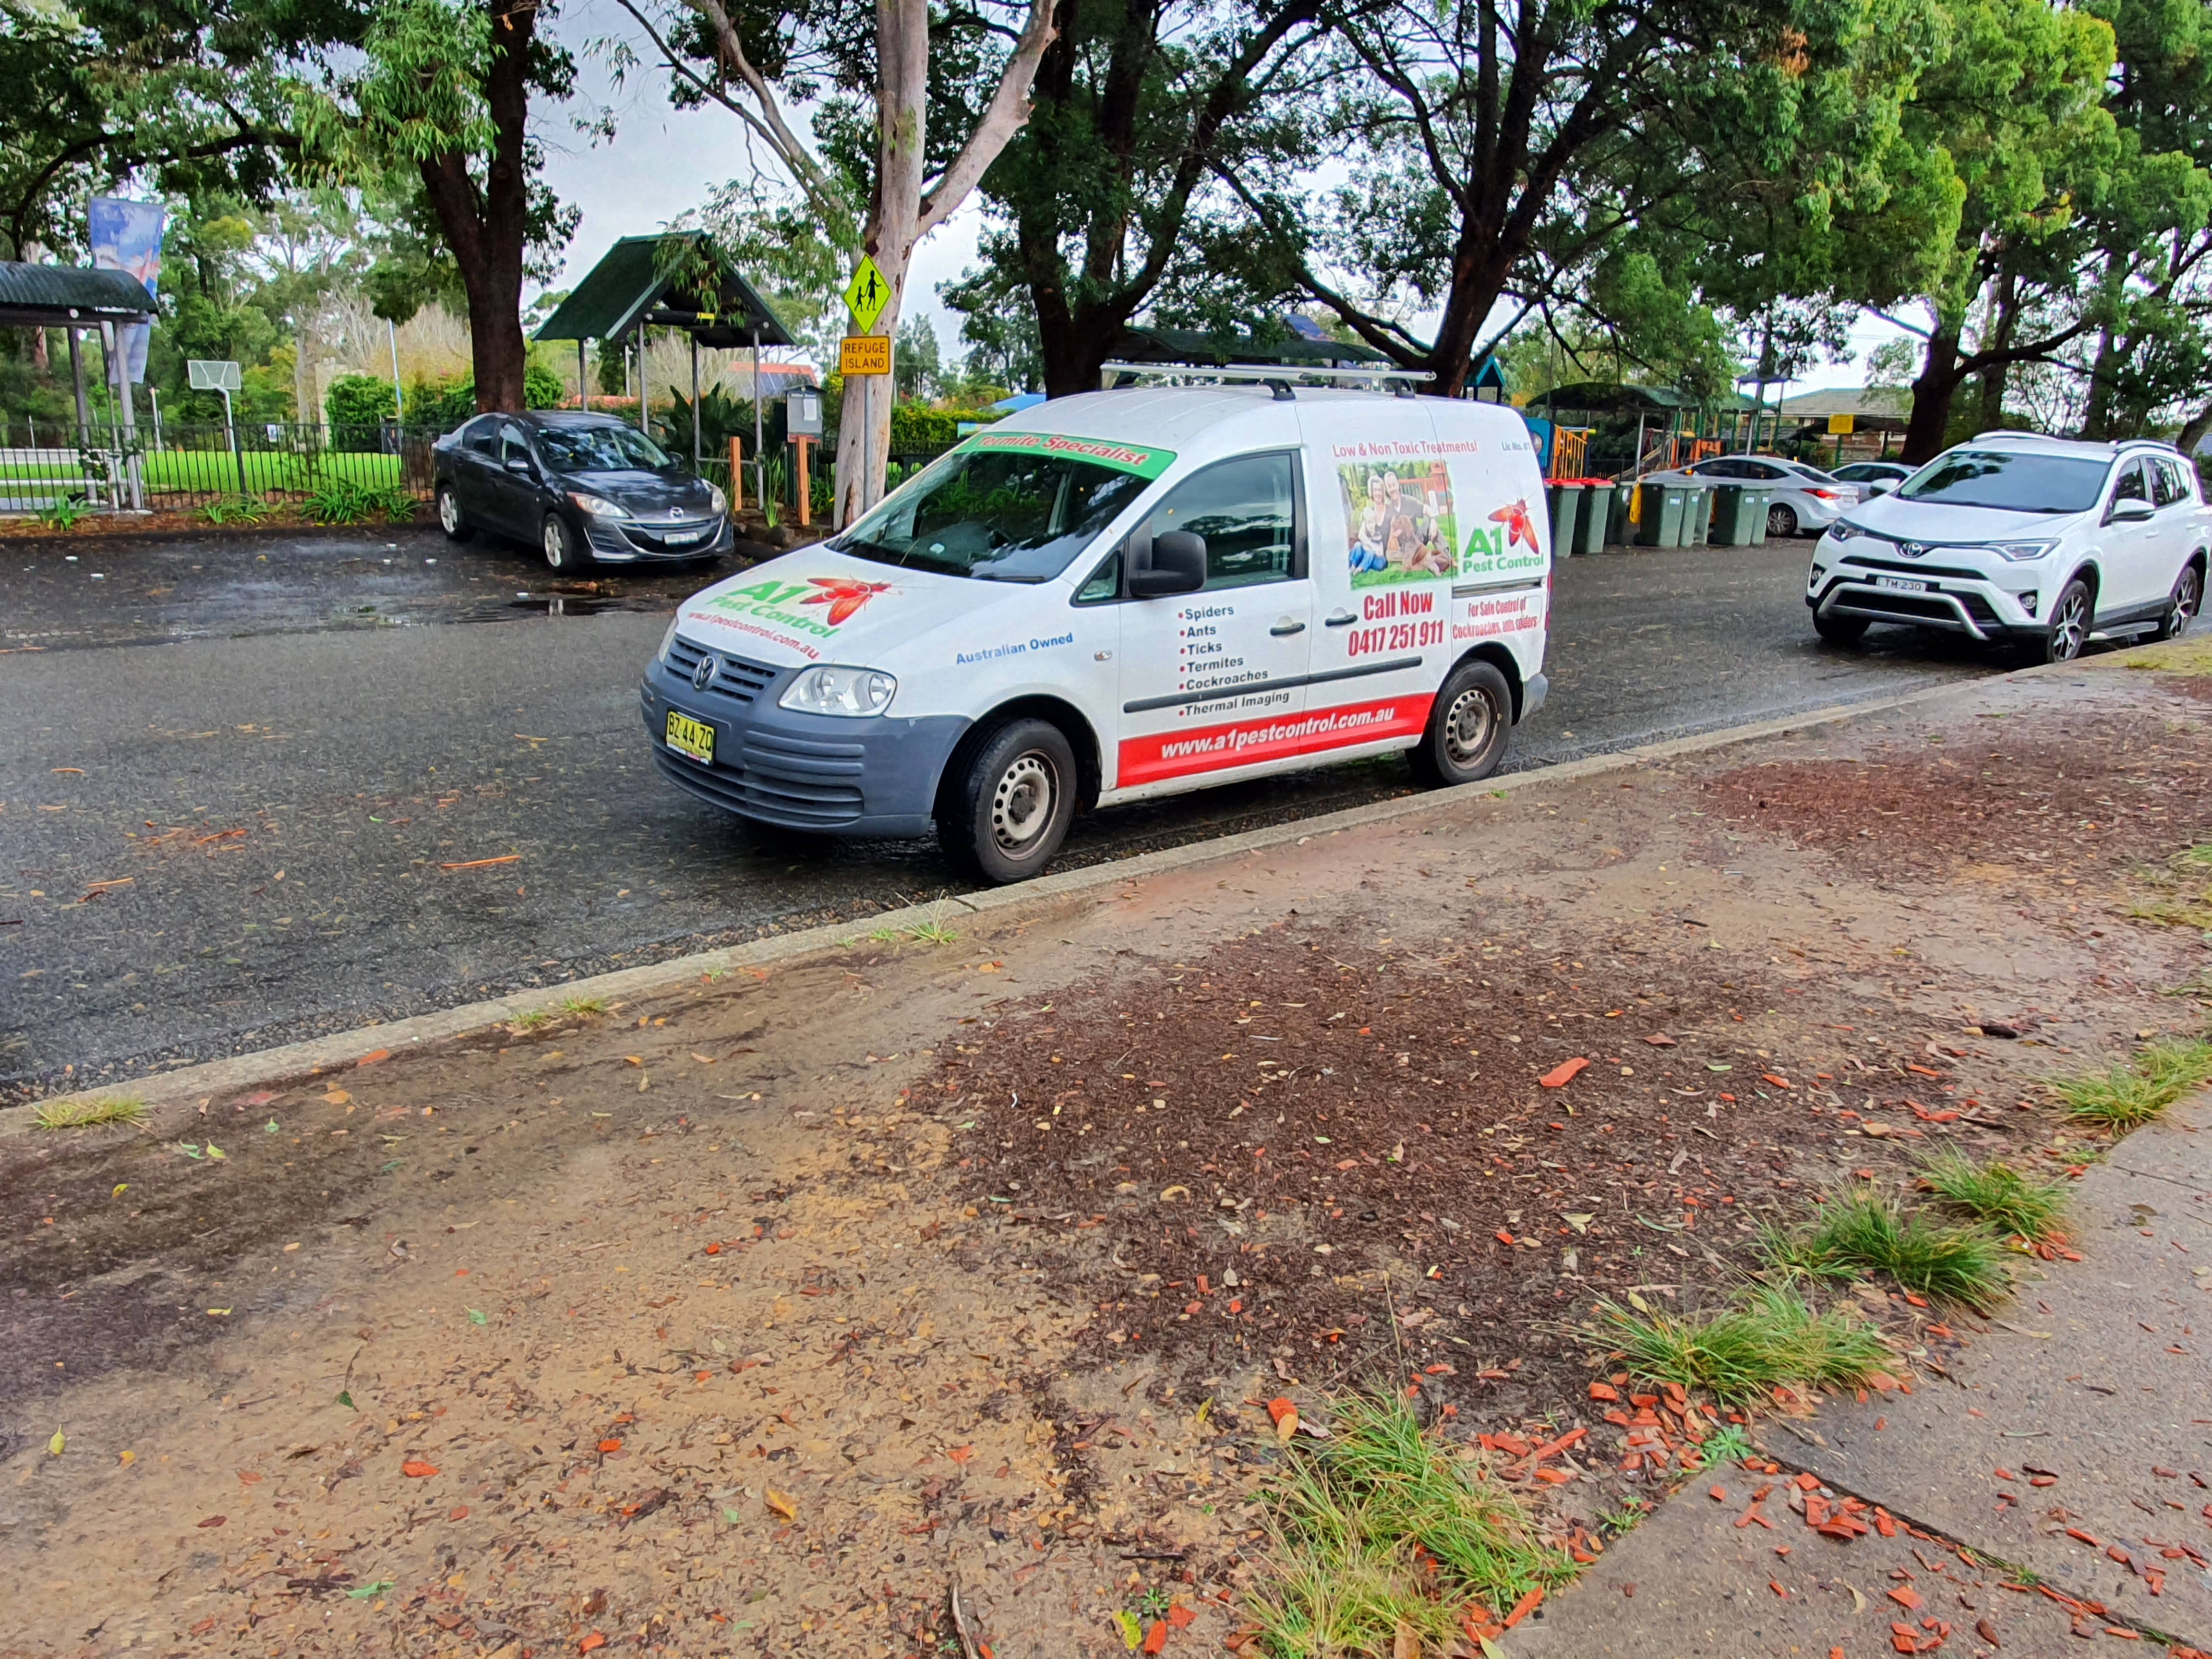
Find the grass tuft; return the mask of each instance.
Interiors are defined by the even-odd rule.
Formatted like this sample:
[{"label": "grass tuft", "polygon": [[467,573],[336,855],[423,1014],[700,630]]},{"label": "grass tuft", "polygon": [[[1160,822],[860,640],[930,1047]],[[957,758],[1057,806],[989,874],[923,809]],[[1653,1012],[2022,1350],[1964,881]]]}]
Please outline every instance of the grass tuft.
[{"label": "grass tuft", "polygon": [[144,1124],[149,1107],[143,1098],[129,1096],[116,1096],[89,1101],[64,1101],[35,1107],[33,1121],[40,1128],[53,1130],[81,1127],[117,1126],[137,1127]]},{"label": "grass tuft", "polygon": [[597,998],[571,997],[559,1005],[561,1012],[576,1017],[602,1014],[607,1012],[607,1006],[604,1000]]},{"label": "grass tuft", "polygon": [[931,921],[905,930],[904,937],[917,942],[934,945],[947,945],[956,942],[960,936],[957,932],[939,922]]},{"label": "grass tuft", "polygon": [[1259,1627],[1259,1650],[1272,1659],[1380,1659],[1403,1650],[1401,1632],[1410,1633],[1422,1652],[1446,1651],[1464,1640],[1462,1620],[1478,1601],[1497,1624],[1529,1594],[1567,1581],[1575,1571],[1558,1551],[1544,1547],[1513,1495],[1423,1428],[1404,1400],[1353,1397],[1337,1402],[1333,1438],[1311,1448],[1297,1443],[1261,1494],[1271,1537],[1267,1577],[1248,1597],[1244,1609]]},{"label": "grass tuft", "polygon": [[2051,1086],[2075,1120],[2118,1130],[2128,1130],[2159,1118],[2174,1102],[2212,1079],[2212,1043],[2200,1038],[2161,1040],[2143,1048],[2131,1060],[2101,1072],[2053,1080]]},{"label": "grass tuft", "polygon": [[516,1035],[526,1034],[539,1029],[550,1022],[554,1018],[553,1011],[540,1008],[529,1010],[518,1014],[507,1023],[509,1030]]},{"label": "grass tuft", "polygon": [[2005,1234],[2015,1234],[2028,1241],[2063,1237],[2060,1230],[2066,1206],[2065,1189],[2058,1183],[2036,1182],[2001,1160],[1978,1166],[1956,1150],[1946,1150],[1926,1162],[1921,1172],[1926,1184],[1948,1203]]},{"label": "grass tuft", "polygon": [[1811,1228],[1784,1235],[1769,1233],[1763,1243],[1770,1265],[1817,1278],[1845,1279],[1881,1273],[1908,1291],[1954,1303],[1985,1307],[2009,1294],[2002,1245],[1997,1237],[1978,1224],[1947,1226],[1920,1214],[1904,1218],[1893,1202],[1865,1191],[1836,1197],[1823,1206]]},{"label": "grass tuft", "polygon": [[1621,1352],[1629,1370],[1644,1377],[1709,1391],[1723,1401],[1743,1401],[1767,1395],[1776,1387],[1854,1386],[1884,1370],[1888,1353],[1877,1332],[1837,1310],[1821,1312],[1788,1287],[1757,1288],[1742,1304],[1705,1315],[1641,1314],[1606,1301],[1599,1304],[1605,1340]]}]

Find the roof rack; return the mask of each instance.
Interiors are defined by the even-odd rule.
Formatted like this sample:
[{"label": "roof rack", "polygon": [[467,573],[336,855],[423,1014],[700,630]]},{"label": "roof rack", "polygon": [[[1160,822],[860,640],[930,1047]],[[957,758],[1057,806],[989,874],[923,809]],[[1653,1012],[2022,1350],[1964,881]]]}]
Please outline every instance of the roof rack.
[{"label": "roof rack", "polygon": [[2142,447],[2179,453],[2179,447],[2170,441],[2140,436],[2112,441],[2076,439],[2016,428],[2000,428],[1975,434],[1968,442],[1984,443],[1996,441],[2053,441],[2066,443],[2107,444],[2115,451],[2133,447]]},{"label": "roof rack", "polygon": [[1366,368],[1329,368],[1305,365],[1268,367],[1160,364],[1143,364],[1123,361],[1109,361],[1102,365],[1103,372],[1113,374],[1115,390],[1141,379],[1194,378],[1267,385],[1273,388],[1277,402],[1295,399],[1293,382],[1391,385],[1401,398],[1413,395],[1413,383],[1426,381],[1433,378],[1424,371]]}]

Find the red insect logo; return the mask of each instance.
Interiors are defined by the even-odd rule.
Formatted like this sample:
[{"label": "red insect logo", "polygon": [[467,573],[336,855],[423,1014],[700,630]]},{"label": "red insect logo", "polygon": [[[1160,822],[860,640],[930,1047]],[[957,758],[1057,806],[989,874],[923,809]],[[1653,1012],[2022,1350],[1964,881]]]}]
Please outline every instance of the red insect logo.
[{"label": "red insect logo", "polygon": [[825,621],[835,627],[852,617],[876,594],[890,591],[892,583],[867,582],[851,579],[816,577],[806,580],[823,591],[807,597],[800,602],[806,605],[826,605],[829,608]]},{"label": "red insect logo", "polygon": [[1492,521],[1507,526],[1507,543],[1509,546],[1524,542],[1532,551],[1538,550],[1533,520],[1524,498],[1489,515]]}]

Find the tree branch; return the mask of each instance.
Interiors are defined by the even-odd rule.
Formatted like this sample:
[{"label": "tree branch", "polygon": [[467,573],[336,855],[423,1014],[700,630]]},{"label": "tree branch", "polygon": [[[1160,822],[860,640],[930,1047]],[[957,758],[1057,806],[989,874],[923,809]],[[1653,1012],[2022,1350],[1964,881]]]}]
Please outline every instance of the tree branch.
[{"label": "tree branch", "polygon": [[[1030,114],[1030,90],[1039,61],[1054,37],[1054,0],[1030,0],[1029,15],[990,101],[955,159],[923,198],[915,234],[917,242],[957,210]],[[719,6],[719,0],[700,0],[700,3]]]}]

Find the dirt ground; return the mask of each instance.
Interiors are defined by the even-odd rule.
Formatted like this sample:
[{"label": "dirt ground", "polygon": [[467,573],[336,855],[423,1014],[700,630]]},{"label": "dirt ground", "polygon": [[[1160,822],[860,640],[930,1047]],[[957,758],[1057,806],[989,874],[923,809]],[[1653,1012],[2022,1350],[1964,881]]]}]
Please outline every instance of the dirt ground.
[{"label": "dirt ground", "polygon": [[[0,1137],[0,1222],[9,1288],[0,1358],[0,1654],[574,1653],[608,1649],[884,1658],[948,1652],[950,1587],[998,1658],[1123,1652],[1115,1613],[1177,1618],[1169,1651],[1220,1650],[1260,1534],[1249,1500],[1273,1453],[1265,1401],[1285,1393],[1321,1418],[1334,1387],[1410,1388],[1532,1492],[1562,1550],[1583,1559],[1676,1473],[1716,1415],[1674,1395],[1607,1403],[1615,1371],[1584,1330],[1598,1298],[1692,1308],[1738,1280],[1759,1221],[1795,1218],[1826,1184],[1863,1173],[1900,1193],[1936,1146],[2078,1169],[2097,1149],[2061,1123],[2037,1079],[2203,1021],[2202,936],[2129,916],[2169,855],[2208,839],[2206,708],[2196,682],[2107,663],[1817,729],[1152,876],[943,941],[859,939],[834,956],[186,1107],[146,1132]],[[1908,1380],[1974,1338],[1972,1322],[1875,1297]]]}]

